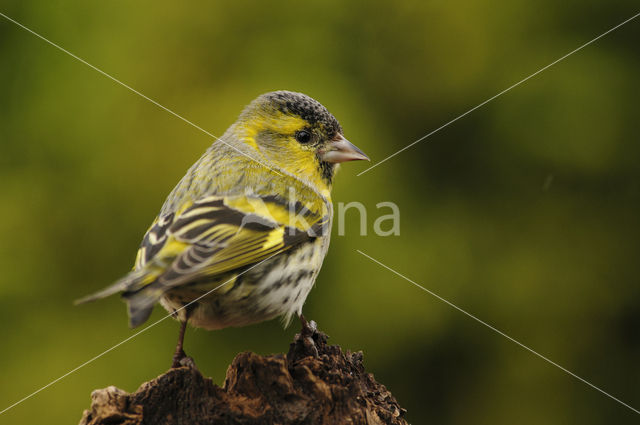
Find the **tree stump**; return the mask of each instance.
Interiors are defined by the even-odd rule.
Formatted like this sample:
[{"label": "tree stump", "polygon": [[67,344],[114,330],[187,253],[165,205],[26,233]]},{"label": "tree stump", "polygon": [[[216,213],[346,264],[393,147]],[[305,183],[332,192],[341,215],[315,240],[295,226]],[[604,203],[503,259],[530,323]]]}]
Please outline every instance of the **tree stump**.
[{"label": "tree stump", "polygon": [[107,388],[93,391],[91,408],[84,413],[79,425],[85,425],[234,424],[244,425],[271,424],[339,424],[359,425],[408,424],[403,418],[405,411],[386,388],[375,381],[373,375],[365,371],[362,362],[362,352],[343,352],[339,346],[327,345],[327,335],[317,331],[310,335],[297,334],[287,354],[262,356],[249,352],[239,353],[228,368],[224,384],[221,388],[202,375],[193,363],[170,370],[151,381],[144,383],[136,392],[131,394],[112,386]]}]

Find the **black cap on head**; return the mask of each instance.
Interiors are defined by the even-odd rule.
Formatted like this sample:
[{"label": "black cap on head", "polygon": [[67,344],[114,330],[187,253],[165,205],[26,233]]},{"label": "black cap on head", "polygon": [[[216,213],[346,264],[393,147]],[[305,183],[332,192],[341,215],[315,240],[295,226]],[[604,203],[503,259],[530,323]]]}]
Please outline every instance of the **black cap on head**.
[{"label": "black cap on head", "polygon": [[257,99],[267,101],[280,111],[297,115],[308,122],[313,125],[320,124],[328,137],[331,138],[339,133],[342,133],[342,128],[337,120],[322,104],[310,97],[301,93],[286,91],[275,91],[262,95]]}]

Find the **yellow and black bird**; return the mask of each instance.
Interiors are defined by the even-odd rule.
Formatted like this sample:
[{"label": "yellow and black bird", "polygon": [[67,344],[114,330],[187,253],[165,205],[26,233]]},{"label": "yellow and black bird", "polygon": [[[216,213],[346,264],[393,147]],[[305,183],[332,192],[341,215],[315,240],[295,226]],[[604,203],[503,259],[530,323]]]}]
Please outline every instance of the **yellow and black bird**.
[{"label": "yellow and black bird", "polygon": [[305,326],[302,308],[319,272],[328,249],[333,211],[330,191],[338,163],[354,160],[369,160],[365,154],[344,138],[342,128],[334,116],[318,102],[304,94],[286,91],[277,91],[261,95],[247,106],[236,121],[187,172],[170,194],[143,239],[132,271],[114,284],[99,292],[77,301],[83,303],[121,292],[128,305],[130,325],[135,327],[145,322],[158,302],[182,323],[173,363],[175,368],[185,356],[182,346],[186,324],[211,330],[232,326],[242,326],[282,316],[286,324],[297,313]]}]

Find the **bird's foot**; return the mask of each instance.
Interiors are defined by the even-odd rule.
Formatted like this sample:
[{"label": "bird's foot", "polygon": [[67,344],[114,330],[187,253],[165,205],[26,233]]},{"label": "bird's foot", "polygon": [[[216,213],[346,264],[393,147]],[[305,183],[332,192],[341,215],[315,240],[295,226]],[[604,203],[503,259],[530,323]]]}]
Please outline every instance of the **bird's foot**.
[{"label": "bird's foot", "polygon": [[177,350],[174,355],[172,360],[172,364],[171,368],[176,368],[185,367],[196,368],[195,362],[192,357],[187,356],[183,350]]},{"label": "bird's foot", "polygon": [[301,325],[301,334],[305,335],[306,336],[312,336],[318,332],[318,328],[316,322],[312,320],[308,322],[304,316],[305,315],[300,314],[299,319],[300,317]]},{"label": "bird's foot", "polygon": [[319,358],[326,355],[332,347],[327,345],[328,340],[328,336],[318,329],[317,324],[313,321],[308,321],[301,315],[299,315],[301,325],[301,331],[295,335],[294,339],[287,354],[287,360],[290,367],[300,360],[307,357],[312,357]]},{"label": "bird's foot", "polygon": [[195,362],[193,358],[189,356],[184,356],[186,357],[181,358],[179,362],[180,367],[189,367],[187,368],[197,369]]},{"label": "bird's foot", "polygon": [[314,357],[319,357],[318,350],[314,341],[314,336],[317,336],[318,332],[318,328],[315,321],[307,321],[304,315],[300,314],[301,328],[300,334],[296,335],[296,340],[301,341],[304,347],[305,351],[309,353]]}]

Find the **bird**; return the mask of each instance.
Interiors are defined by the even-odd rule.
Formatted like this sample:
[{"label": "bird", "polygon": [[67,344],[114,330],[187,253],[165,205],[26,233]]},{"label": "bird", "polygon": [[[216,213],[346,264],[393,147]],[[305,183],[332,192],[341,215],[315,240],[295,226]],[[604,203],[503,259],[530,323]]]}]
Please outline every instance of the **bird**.
[{"label": "bird", "polygon": [[247,105],[236,120],[221,137],[216,139],[186,173],[167,197],[158,214],[145,234],[138,249],[133,270],[105,289],[75,301],[81,304],[119,293],[127,304],[130,328],[144,324],[158,303],[180,322],[178,341],[172,360],[172,367],[179,367],[187,357],[183,349],[186,325],[211,330],[248,325],[280,317],[286,326],[296,314],[305,330],[310,327],[302,312],[303,305],[316,280],[329,247],[333,210],[331,190],[334,177],[342,161],[370,160],[362,151],[344,137],[342,128],[338,121],[321,103],[302,93],[282,90],[262,94]]}]

